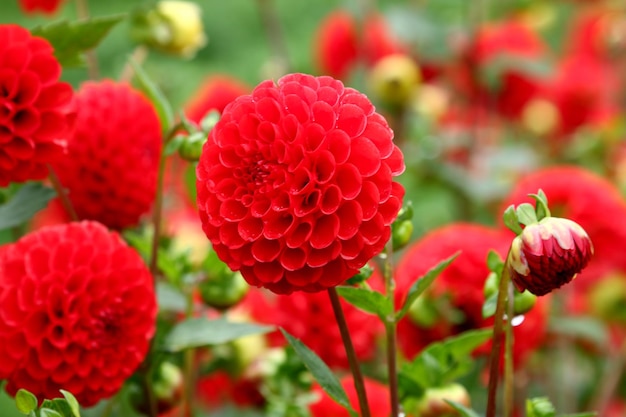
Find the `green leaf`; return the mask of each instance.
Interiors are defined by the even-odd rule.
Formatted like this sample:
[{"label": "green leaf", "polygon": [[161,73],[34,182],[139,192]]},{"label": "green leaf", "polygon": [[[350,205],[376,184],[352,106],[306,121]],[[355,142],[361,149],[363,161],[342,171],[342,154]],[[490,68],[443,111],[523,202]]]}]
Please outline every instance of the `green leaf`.
[{"label": "green leaf", "polygon": [[159,280],[156,285],[157,300],[160,311],[167,311],[183,313],[186,311],[187,303],[185,297],[177,288],[170,284]]},{"label": "green leaf", "polygon": [[[65,398],[56,398],[51,400],[44,400],[43,405],[42,403],[41,409],[46,409],[57,412],[60,416],[65,417],[80,417],[74,414],[72,408],[68,402]],[[76,404],[77,408],[78,406],[77,402]]]},{"label": "green leaf", "polygon": [[27,415],[37,409],[38,405],[38,401],[35,395],[28,391],[24,389],[19,389],[15,396],[15,401],[17,409],[22,413]]},{"label": "green leaf", "polygon": [[537,194],[529,194],[529,196],[533,198],[536,202],[536,208],[535,210],[538,221],[546,217],[550,217],[551,215],[548,205],[547,197],[543,191],[540,188]]},{"label": "green leaf", "polygon": [[483,304],[482,309],[482,317],[485,319],[490,317],[494,315],[496,310],[497,304],[498,293],[496,292],[487,298]]},{"label": "green leaf", "polygon": [[139,88],[145,93],[155,107],[161,124],[162,132],[168,135],[174,124],[174,113],[171,105],[164,94],[137,62],[130,58],[130,63],[134,69]]},{"label": "green leaf", "polygon": [[320,358],[311,350],[298,339],[294,337],[282,328],[280,330],[284,336],[316,380],[328,395],[345,408],[351,413],[355,413],[351,406],[346,393],[336,376]]},{"label": "green leaf", "polygon": [[527,417],[555,417],[556,413],[555,409],[548,397],[534,397],[526,400],[526,413]]},{"label": "green leaf", "polygon": [[488,340],[492,335],[492,329],[479,329],[465,332],[456,336],[448,338],[440,342],[432,343],[410,362],[403,365],[400,372],[404,378],[411,379],[425,389],[438,386],[442,386],[455,380],[470,371],[474,363],[471,353],[479,346]]},{"label": "green leaf", "polygon": [[410,288],[403,306],[397,313],[396,318],[398,320],[405,316],[413,302],[432,284],[437,277],[460,253],[460,250],[450,257],[440,262],[428,271],[421,277],[416,280]]},{"label": "green leaf", "polygon": [[499,275],[501,274],[504,265],[504,261],[496,251],[490,250],[487,257],[487,265],[490,271],[494,272]]},{"label": "green leaf", "polygon": [[503,219],[505,226],[518,235],[523,232],[519,222],[514,205],[510,205],[503,214]]},{"label": "green leaf", "polygon": [[516,212],[517,217],[519,222],[527,226],[538,222],[537,216],[534,208],[531,204],[527,203],[523,203],[518,206]]},{"label": "green leaf", "polygon": [[0,205],[0,230],[16,227],[31,219],[34,214],[47,206],[48,202],[57,194],[52,188],[46,187],[39,183],[33,182],[20,187],[10,200],[4,204]]},{"label": "green leaf", "polygon": [[336,289],[339,295],[351,304],[364,311],[379,316],[382,320],[386,320],[387,316],[393,313],[393,304],[391,300],[384,295],[378,292],[369,289],[357,287],[339,286]]},{"label": "green leaf", "polygon": [[184,134],[178,134],[164,146],[163,152],[165,156],[170,156],[178,152],[179,149],[185,140],[187,136]]},{"label": "green leaf", "polygon": [[32,34],[46,39],[50,42],[54,49],[55,56],[59,62],[64,67],[74,67],[84,65],[84,58],[82,54],[87,51],[96,47],[115,25],[122,21],[126,16],[123,14],[109,16],[89,18],[90,19],[71,22],[65,21],[56,22],[36,27],[30,31]]},{"label": "green leaf", "polygon": [[450,400],[444,399],[447,403],[460,413],[461,417],[481,417],[478,413],[462,404]]},{"label": "green leaf", "polygon": [[79,404],[77,400],[73,394],[68,391],[61,389],[60,392],[61,392],[70,408],[73,417],[80,417],[80,409]]},{"label": "green leaf", "polygon": [[71,417],[68,415],[64,415],[53,409],[45,408],[41,408],[39,411],[39,416],[42,417]]},{"label": "green leaf", "polygon": [[603,321],[593,317],[579,316],[575,317],[551,317],[548,326],[548,330],[552,333],[593,343],[597,346],[606,346],[609,340],[609,334],[607,326]]},{"label": "green leaf", "polygon": [[251,323],[237,322],[231,322],[224,319],[211,320],[204,317],[198,318],[189,318],[177,324],[165,338],[163,347],[166,351],[175,352],[179,352],[186,349],[226,343],[244,336],[269,332],[275,329],[273,326],[264,326]]}]

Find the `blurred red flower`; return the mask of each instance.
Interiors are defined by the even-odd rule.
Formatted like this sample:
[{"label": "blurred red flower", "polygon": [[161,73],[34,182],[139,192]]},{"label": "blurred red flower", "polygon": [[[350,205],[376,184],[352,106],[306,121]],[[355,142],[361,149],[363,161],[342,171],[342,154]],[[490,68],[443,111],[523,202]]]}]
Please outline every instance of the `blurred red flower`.
[{"label": "blurred red flower", "polygon": [[221,113],[228,104],[239,96],[249,93],[250,88],[242,82],[231,76],[219,74],[211,76],[204,80],[201,86],[185,106],[185,113],[188,118],[195,123],[199,123],[206,114],[213,110],[215,110]]},{"label": "blurred red flower", "polygon": [[[269,324],[281,327],[300,340],[324,360],[327,365],[333,368],[349,369],[349,365],[339,329],[336,323],[335,316],[327,294],[323,292],[317,293],[308,293],[300,292],[287,295],[281,295],[267,294],[259,290],[251,290],[239,308],[247,310],[254,320],[265,324]],[[374,358],[377,347],[376,343],[383,330],[382,324],[377,317],[363,312],[341,299],[341,303],[357,357],[361,361],[367,361]],[[283,346],[286,342],[284,336],[278,330],[269,334],[270,343],[275,346]]]},{"label": "blurred red flower", "polygon": [[24,12],[28,14],[32,14],[37,12],[41,12],[45,14],[54,14],[59,8],[64,0],[19,0],[19,4],[21,8]]},{"label": "blurred red flower", "polygon": [[221,370],[217,370],[207,375],[201,376],[196,387],[197,396],[203,406],[210,409],[222,407],[228,404],[235,404],[240,407],[262,407],[266,401],[260,391],[260,381],[242,376],[231,376],[228,372]]},{"label": "blurred red flower", "polygon": [[154,332],[157,308],[151,275],[140,256],[123,241],[117,233],[112,233],[99,223],[88,221],[44,228],[27,235],[16,242],[0,248],[0,378],[8,381],[6,388],[11,395],[21,388],[29,390],[41,400],[58,397],[60,388],[73,392],[82,406],[90,406],[116,393],[143,360]]},{"label": "blurred red flower", "polygon": [[496,111],[503,116],[510,119],[518,119],[526,105],[540,90],[544,82],[542,78],[531,71],[530,66],[541,60],[545,51],[545,47],[540,37],[527,26],[515,19],[481,26],[473,40],[469,42],[464,52],[462,66],[453,70],[453,77],[457,82],[457,86],[473,100],[486,106],[493,104]]},{"label": "blurred red flower", "polygon": [[[387,386],[375,380],[365,377],[364,384],[368,399],[368,403],[372,417],[388,417],[391,413],[391,408],[390,399]],[[312,403],[309,407],[313,417],[349,417],[350,415],[348,411],[329,396],[319,385],[314,384],[312,391],[319,395],[319,401]],[[353,408],[361,415],[357,395],[352,376],[344,376],[340,381],[344,389]]]},{"label": "blurred red flower", "polygon": [[369,67],[385,56],[400,53],[404,53],[406,48],[394,37],[389,29],[383,16],[379,14],[371,14],[365,17],[362,28],[359,28],[359,23],[352,14],[343,10],[338,10],[328,14],[318,28],[315,40],[316,61],[321,72],[334,78],[345,79],[356,67],[360,60]]},{"label": "blurred red flower", "polygon": [[86,82],[75,96],[78,110],[75,131],[68,143],[68,155],[54,165],[61,182],[69,191],[69,197],[80,219],[97,220],[111,228],[120,229],[136,225],[142,216],[150,210],[156,193],[157,172],[162,144],[160,123],[155,110],[149,100],[128,85],[106,80],[101,82]]},{"label": "blurred red flower", "polygon": [[[398,333],[399,346],[408,359],[413,357],[429,344],[469,329],[477,329],[491,325],[493,319],[485,320],[482,316],[482,308],[484,301],[484,285],[489,273],[486,261],[489,250],[494,250],[504,259],[513,237],[503,231],[476,224],[462,223],[453,223],[430,232],[408,248],[397,265],[396,273],[398,301],[402,301],[415,280],[441,261],[460,251],[459,255],[439,276],[425,295],[427,300],[446,301],[447,305],[440,305],[439,317],[429,325],[416,324],[415,319],[407,316],[399,322]],[[542,342],[546,326],[547,312],[544,306],[544,301],[539,300],[534,308],[524,316],[524,321],[514,328],[515,341],[514,356],[516,363],[520,363]],[[488,346],[484,346],[480,352],[488,353]]]},{"label": "blurred red flower", "polygon": [[52,46],[44,39],[32,36],[26,29],[16,25],[0,25],[0,55],[2,59],[0,63],[0,186],[5,186],[12,182],[22,182],[34,179],[44,179],[48,174],[47,164],[51,163],[62,156],[66,147],[66,138],[72,123],[71,102],[73,93],[70,84],[58,81],[61,74],[61,67],[54,56]]},{"label": "blurred red flower", "polygon": [[233,270],[239,270],[248,283],[279,293],[290,293],[297,290],[313,292],[336,286],[352,276],[375,255],[381,251],[390,236],[390,227],[401,205],[405,189],[392,178],[404,170],[403,155],[392,139],[393,134],[384,118],[378,114],[366,96],[330,77],[315,77],[303,74],[290,74],[280,79],[277,85],[270,81],[263,82],[249,95],[241,96],[228,106],[206,142],[197,169],[198,208],[204,231],[219,257]]}]

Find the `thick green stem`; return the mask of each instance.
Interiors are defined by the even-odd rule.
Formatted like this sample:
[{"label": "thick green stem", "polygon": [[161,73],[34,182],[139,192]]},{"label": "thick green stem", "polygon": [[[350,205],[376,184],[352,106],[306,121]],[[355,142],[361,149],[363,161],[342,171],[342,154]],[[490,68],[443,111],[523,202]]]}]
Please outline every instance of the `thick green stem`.
[{"label": "thick green stem", "polygon": [[490,364],[488,390],[486,417],[495,417],[496,413],[496,400],[500,366],[500,355],[503,336],[503,331],[508,284],[510,280],[507,265],[505,265],[503,271],[500,282],[495,315],[494,318],[494,325],[492,343],[492,347],[490,357]]},{"label": "thick green stem", "polygon": [[328,293],[346,352],[350,368],[353,376],[355,389],[358,397],[359,405],[362,417],[371,417],[363,377],[355,352],[338,294],[335,288],[333,287],[328,289]]},{"label": "thick green stem", "polygon": [[[389,392],[391,404],[392,417],[398,417],[400,414],[398,388],[397,365],[397,321],[394,308],[394,313],[390,314],[385,321],[386,340]],[[393,274],[393,248],[392,239],[390,239],[386,248],[386,255],[384,261],[384,271],[383,275],[385,284],[386,295],[394,305],[395,286],[395,282]]]},{"label": "thick green stem", "polygon": [[48,164],[47,166],[49,173],[49,177],[52,184],[55,190],[64,209],[72,221],[79,221],[79,218],[68,196],[66,191],[62,185],[52,166]]}]

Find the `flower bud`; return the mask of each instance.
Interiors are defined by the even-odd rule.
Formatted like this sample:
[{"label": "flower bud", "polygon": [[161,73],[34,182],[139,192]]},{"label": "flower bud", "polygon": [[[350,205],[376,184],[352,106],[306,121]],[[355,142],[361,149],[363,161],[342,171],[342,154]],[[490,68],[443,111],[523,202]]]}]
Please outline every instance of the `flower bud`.
[{"label": "flower bud", "polygon": [[201,18],[201,8],[193,2],[178,0],[164,0],[157,3],[155,9],[141,10],[133,15],[131,30],[132,37],[139,42],[168,53],[179,55],[185,58],[192,58],[200,48],[204,46],[207,42]]},{"label": "flower bud", "polygon": [[400,54],[394,54],[381,59],[373,68],[370,75],[370,84],[373,91],[380,100],[385,104],[394,107],[401,107],[407,104],[414,94],[416,88],[419,84],[421,80],[421,76],[419,68],[412,58],[406,55]]},{"label": "flower bud", "polygon": [[203,132],[195,132],[187,136],[183,139],[178,149],[180,157],[188,161],[193,162],[198,161],[202,152],[202,148],[207,139],[207,134]]},{"label": "flower bud", "polygon": [[454,417],[462,415],[449,404],[445,400],[453,401],[467,407],[470,407],[470,397],[465,387],[457,383],[452,383],[444,387],[428,388],[419,402],[416,409],[418,417]]},{"label": "flower bud", "polygon": [[568,219],[553,217],[545,217],[541,221],[529,225],[513,240],[507,262],[512,281],[519,291],[527,290],[536,295],[544,295],[569,282],[587,265],[593,253],[593,245],[588,235],[580,225]]}]

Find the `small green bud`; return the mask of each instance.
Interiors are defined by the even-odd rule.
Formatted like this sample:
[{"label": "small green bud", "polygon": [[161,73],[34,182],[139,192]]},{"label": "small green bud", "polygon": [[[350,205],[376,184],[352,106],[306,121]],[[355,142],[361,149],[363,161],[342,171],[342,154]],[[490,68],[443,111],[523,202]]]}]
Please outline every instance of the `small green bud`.
[{"label": "small green bud", "polygon": [[470,397],[468,392],[465,387],[457,383],[452,383],[443,387],[435,387],[426,389],[421,399],[416,406],[416,412],[419,417],[461,417],[460,412],[453,408],[446,400],[455,402],[467,407],[470,407]]},{"label": "small green bud", "polygon": [[202,299],[205,304],[219,310],[225,310],[239,303],[244,298],[250,288],[240,273],[234,273],[218,273],[207,277],[207,279],[199,283],[198,288]]},{"label": "small green bud", "polygon": [[413,302],[409,308],[408,316],[411,322],[422,328],[433,328],[437,322],[441,318],[433,301],[424,296],[420,296]]},{"label": "small green bud", "polygon": [[398,250],[406,246],[410,241],[414,228],[413,224],[411,220],[406,220],[399,223],[394,222],[392,228],[392,239],[393,251]]},{"label": "small green bud", "polygon": [[555,408],[547,397],[536,397],[538,398],[527,399],[526,404],[526,417],[554,417],[556,414]]},{"label": "small green bud", "polygon": [[188,161],[194,162],[199,160],[202,150],[203,146],[207,139],[207,135],[203,132],[195,132],[190,135],[185,137],[180,144],[178,150],[180,157]]},{"label": "small green bud", "polygon": [[515,291],[513,303],[514,303],[514,313],[517,315],[524,314],[530,311],[534,306],[536,304],[537,296],[528,291],[521,292]]}]

